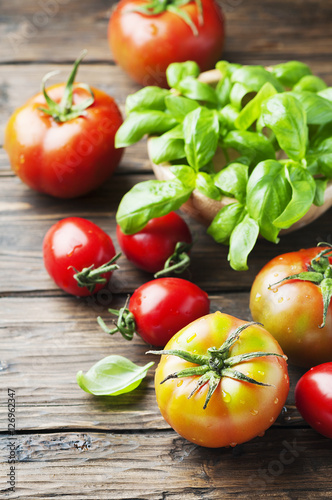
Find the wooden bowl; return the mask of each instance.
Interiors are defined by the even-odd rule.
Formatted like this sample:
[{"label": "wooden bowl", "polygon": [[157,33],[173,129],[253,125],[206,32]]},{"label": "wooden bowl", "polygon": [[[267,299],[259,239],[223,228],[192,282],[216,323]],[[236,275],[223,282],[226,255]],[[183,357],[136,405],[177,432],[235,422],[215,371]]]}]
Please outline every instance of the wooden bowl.
[{"label": "wooden bowl", "polygon": [[[235,199],[224,196],[220,201],[213,200],[207,197],[195,188],[188,201],[181,206],[181,210],[188,214],[196,220],[207,226],[211,223],[217,213],[226,205],[235,202]],[[308,212],[297,222],[288,229],[280,231],[284,233],[293,231],[307,225],[316,219],[332,206],[332,180],[330,180],[325,191],[324,204],[321,206],[312,205]],[[170,170],[168,163],[154,164],[151,160],[151,156],[149,152],[149,139],[148,142],[148,152],[154,174],[158,180],[169,180],[175,177]],[[199,80],[212,85],[217,83],[221,76],[219,70],[212,70],[203,73],[199,76]],[[220,169],[226,163],[221,150],[216,155],[214,161],[215,165],[220,165]]]}]

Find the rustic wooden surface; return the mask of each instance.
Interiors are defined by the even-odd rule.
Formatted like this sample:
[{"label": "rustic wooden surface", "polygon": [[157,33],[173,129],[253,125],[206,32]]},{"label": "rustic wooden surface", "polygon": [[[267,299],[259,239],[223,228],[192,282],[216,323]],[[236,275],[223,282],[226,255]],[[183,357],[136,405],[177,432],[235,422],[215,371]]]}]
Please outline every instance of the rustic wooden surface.
[{"label": "rustic wooden surface", "polygon": [[[41,247],[44,234],[55,221],[70,215],[86,217],[98,224],[115,239],[115,212],[122,195],[139,180],[153,178],[143,142],[128,149],[116,174],[100,189],[78,200],[61,201],[31,191],[12,174],[5,152],[0,148],[0,347],[0,493],[2,498],[37,499],[45,498],[154,500],[233,499],[332,499],[332,463],[331,442],[308,427],[294,408],[294,386],[303,370],[290,366],[291,390],[286,407],[275,424],[262,436],[235,448],[212,450],[201,448],[182,439],[162,420],[155,401],[152,369],[139,388],[131,394],[106,398],[90,396],[79,389],[74,380],[77,370],[85,371],[98,360],[111,353],[124,355],[140,365],[151,359],[144,354],[148,347],[137,336],[130,344],[119,337],[110,338],[98,328],[96,317],[101,313],[105,315],[108,306],[117,307],[123,305],[126,295],[151,278],[122,259],[121,268],[107,288],[93,299],[76,299],[65,294],[52,283],[43,266]],[[138,89],[113,62],[107,45],[106,32],[112,2],[104,0],[26,0],[0,0],[0,141],[10,113],[38,90],[41,77],[51,69],[62,69],[64,78],[81,49],[85,47],[90,51],[80,70],[79,78],[112,94],[123,110],[126,95]],[[310,64],[314,71],[332,85],[331,49],[332,45],[332,3],[321,0],[223,0],[227,24],[227,43],[223,57],[234,62],[266,64],[298,59]],[[248,301],[252,280],[263,264],[278,253],[315,245],[319,240],[332,242],[331,210],[316,222],[298,232],[284,236],[278,246],[261,240],[249,260],[250,271],[237,274],[228,267],[227,249],[214,243],[196,223],[187,219],[198,240],[192,254],[192,266],[186,277],[205,289],[211,297],[211,310],[217,309],[250,320]],[[16,398],[16,492],[9,492],[7,483],[9,446],[13,436],[8,435],[7,388],[15,389]]]}]

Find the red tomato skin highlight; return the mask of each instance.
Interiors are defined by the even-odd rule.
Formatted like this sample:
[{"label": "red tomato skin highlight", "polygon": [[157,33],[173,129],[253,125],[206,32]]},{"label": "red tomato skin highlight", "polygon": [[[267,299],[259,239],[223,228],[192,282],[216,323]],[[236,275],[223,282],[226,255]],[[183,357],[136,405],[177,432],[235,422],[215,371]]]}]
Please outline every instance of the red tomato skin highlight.
[{"label": "red tomato skin highlight", "polygon": [[186,280],[179,278],[160,278],[149,282],[138,288],[131,297],[129,302],[128,309],[133,313],[136,324],[136,332],[142,337],[144,341],[152,345],[163,347],[170,339],[175,334],[186,325],[209,312],[210,302],[207,293],[202,290],[196,285]]},{"label": "red tomato skin highlight", "polygon": [[[44,265],[48,273],[55,283],[67,293],[77,296],[87,296],[92,295],[86,287],[80,287],[74,278],[75,270],[70,267],[73,266],[79,271],[94,264],[95,269],[113,258],[116,253],[112,240],[99,226],[86,219],[75,217],[70,217],[59,221],[50,228],[44,237],[43,248]],[[97,292],[105,286],[105,284],[96,284],[93,294]],[[111,277],[112,272],[101,275],[107,279],[108,282]]]},{"label": "red tomato skin highlight", "polygon": [[118,224],[116,229],[117,239],[121,249],[129,261],[130,261],[137,267],[151,273],[155,273],[163,268],[166,261],[173,253],[177,242],[184,242],[189,244],[193,243],[190,231],[185,221],[174,211],[164,216],[157,218],[151,219],[143,229],[135,234],[125,235]]},{"label": "red tomato skin highlight", "polygon": [[295,388],[295,401],[297,408],[306,422],[314,429],[325,437],[332,439],[332,362],[329,362],[313,367],[300,378]]},{"label": "red tomato skin highlight", "polygon": [[[4,147],[8,154],[13,171],[28,186],[37,191],[61,198],[72,198],[81,196],[97,188],[110,177],[121,160],[123,149],[114,149],[114,137],[117,130],[123,122],[121,114],[113,98],[98,89],[91,88],[94,94],[94,103],[85,110],[85,114],[66,122],[56,122],[53,117],[40,110],[40,106],[47,107],[45,99],[41,92],[27,101],[25,105],[16,110],[10,118],[6,127]],[[57,84],[46,88],[49,95],[55,102],[60,102],[66,84]],[[74,84],[73,97],[73,104],[78,104],[91,96],[86,90],[78,87],[79,84]]]},{"label": "red tomato skin highlight", "polygon": [[223,49],[225,36],[224,17],[221,9],[214,0],[202,0],[204,23],[200,25],[197,4],[193,1],[179,8],[188,15],[189,15],[198,30],[198,36],[194,35],[190,27],[177,15],[168,11],[151,16],[131,11],[136,7],[147,3],[142,0],[120,0],[110,18],[108,30],[108,39],[111,51],[115,60],[130,77],[143,86],[150,85],[167,86],[165,74],[168,65],[173,62],[184,62],[188,60],[195,60],[203,71],[214,68],[216,62],[220,60]]}]

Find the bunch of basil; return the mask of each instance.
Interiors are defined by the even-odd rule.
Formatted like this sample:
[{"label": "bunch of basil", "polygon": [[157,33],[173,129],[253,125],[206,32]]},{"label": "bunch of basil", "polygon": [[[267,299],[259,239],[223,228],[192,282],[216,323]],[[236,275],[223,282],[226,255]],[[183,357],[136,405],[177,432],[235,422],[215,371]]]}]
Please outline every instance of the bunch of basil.
[{"label": "bunch of basil", "polygon": [[[116,218],[124,233],[131,234],[143,228],[151,218],[158,217],[177,209],[189,198],[194,188],[216,201],[225,196],[234,198],[234,202],[221,209],[212,222],[207,231],[218,242],[230,245],[228,260],[234,270],[247,270],[247,258],[260,234],[269,241],[278,242],[279,230],[288,228],[304,216],[312,204],[322,205],[328,179],[332,178],[332,88],[328,88],[323,80],[313,75],[307,65],[294,61],[265,68],[261,66],[243,66],[222,61],[215,66],[220,72],[220,79],[215,87],[198,80],[199,68],[195,62],[172,63],[166,72],[170,90],[154,87],[146,87],[127,97],[126,106],[127,118],[116,134],[116,147],[125,147],[137,142],[146,134],[152,135],[150,154],[154,163],[169,162],[174,179],[167,181],[151,180],[137,184],[124,196],[119,206]],[[227,161],[226,166],[216,173],[213,163],[217,148],[221,148]],[[230,161],[230,154],[235,151],[238,156],[235,161]]]}]

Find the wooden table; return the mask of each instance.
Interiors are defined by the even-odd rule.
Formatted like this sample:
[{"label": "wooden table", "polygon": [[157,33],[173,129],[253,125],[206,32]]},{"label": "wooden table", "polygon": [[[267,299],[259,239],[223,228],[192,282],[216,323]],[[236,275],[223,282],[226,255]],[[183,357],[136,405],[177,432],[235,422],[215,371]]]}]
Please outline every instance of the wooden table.
[{"label": "wooden table", "polygon": [[[292,387],[285,410],[265,435],[231,449],[205,449],[188,442],[177,435],[163,420],[156,405],[152,369],[139,388],[128,395],[107,398],[90,396],[79,389],[75,381],[76,371],[87,369],[108,354],[121,354],[142,365],[151,359],[144,354],[148,348],[138,336],[128,343],[120,336],[108,337],[97,325],[96,316],[107,316],[107,306],[122,306],[128,293],[151,278],[124,260],[107,290],[91,299],[79,299],[66,295],[53,284],[42,265],[42,241],[47,229],[58,220],[71,215],[85,217],[95,222],[115,238],[115,213],[122,195],[138,181],[152,178],[144,141],[128,149],[116,174],[100,189],[80,199],[62,201],[31,191],[11,172],[5,151],[0,150],[1,227],[0,322],[0,381],[0,490],[2,498],[37,499],[47,498],[80,499],[168,499],[321,499],[332,498],[332,463],[331,442],[308,427],[294,408],[294,385],[303,371],[290,366]],[[10,0],[1,0],[0,7],[0,113],[1,141],[5,124],[13,110],[38,91],[42,75],[55,68],[62,71],[61,80],[65,80],[73,61],[84,46],[90,51],[79,72],[79,78],[112,94],[124,111],[125,96],[139,88],[115,65],[108,48],[106,33],[112,2],[105,0]],[[325,0],[222,0],[227,22],[227,44],[223,57],[234,62],[266,64],[298,59],[310,64],[313,71],[332,85],[332,3]],[[188,221],[197,238],[188,277],[210,294],[212,311],[218,309],[246,320],[250,318],[248,303],[250,287],[255,275],[268,260],[279,253],[316,245],[318,241],[331,241],[331,210],[316,222],[298,232],[282,237],[279,246],[260,240],[249,260],[250,271],[238,274],[229,268],[226,248],[213,242],[196,222]],[[16,408],[15,435],[8,434],[8,388],[15,391]],[[12,448],[15,454],[15,493],[8,491],[9,458]]]}]

